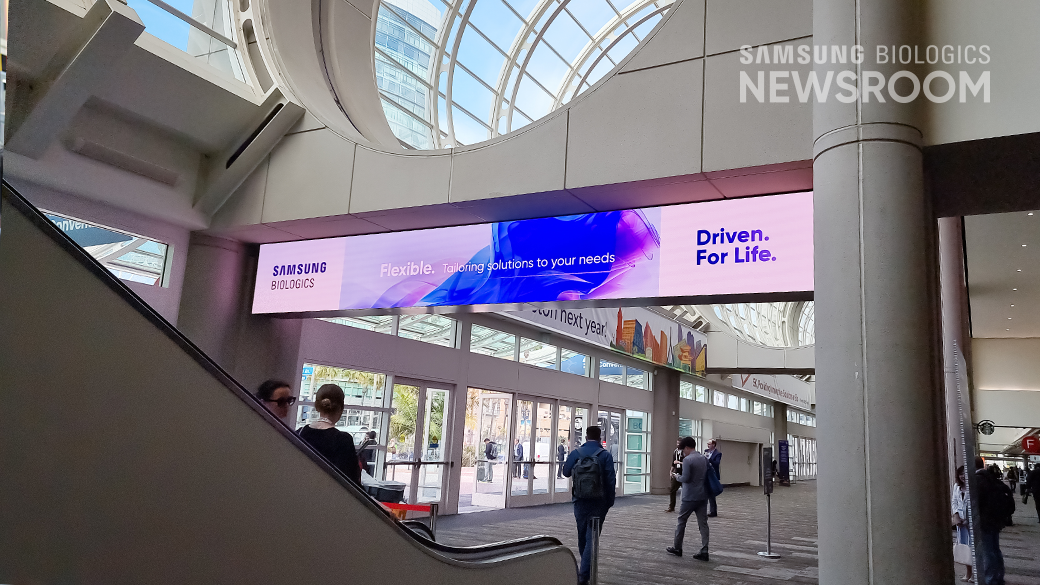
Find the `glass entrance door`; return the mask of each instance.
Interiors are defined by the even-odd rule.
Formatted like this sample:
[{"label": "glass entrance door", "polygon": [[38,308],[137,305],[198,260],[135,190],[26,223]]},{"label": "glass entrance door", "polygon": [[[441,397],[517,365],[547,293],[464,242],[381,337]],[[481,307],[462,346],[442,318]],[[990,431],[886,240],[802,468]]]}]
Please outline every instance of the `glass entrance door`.
[{"label": "glass entrance door", "polygon": [[[622,487],[622,477],[620,461],[621,443],[621,439],[624,420],[624,411],[607,407],[599,409],[598,418],[598,424],[601,428],[604,447],[613,457],[617,481],[617,487]],[[624,493],[620,490],[617,490],[619,494]]]},{"label": "glass entrance door", "polygon": [[515,402],[514,434],[512,447],[511,484],[509,506],[514,507],[550,503],[552,501],[556,454],[553,444],[555,433],[555,420],[558,404],[553,400],[519,396]]},{"label": "glass entrance door", "polygon": [[458,505],[460,513],[504,508],[506,504],[507,479],[510,475],[511,425],[513,394],[468,388],[461,480]]},{"label": "glass entrance door", "polygon": [[447,457],[444,440],[449,436],[449,400],[450,394],[448,389],[422,382],[398,378],[394,381],[391,402],[391,411],[384,479],[406,483],[406,503],[419,503],[442,502],[445,489]]},{"label": "glass entrance door", "polygon": [[558,407],[555,450],[554,473],[554,479],[553,502],[566,502],[571,500],[571,487],[570,478],[564,477],[562,473],[565,460],[569,453],[583,444],[585,428],[589,419],[589,408],[561,402]]}]

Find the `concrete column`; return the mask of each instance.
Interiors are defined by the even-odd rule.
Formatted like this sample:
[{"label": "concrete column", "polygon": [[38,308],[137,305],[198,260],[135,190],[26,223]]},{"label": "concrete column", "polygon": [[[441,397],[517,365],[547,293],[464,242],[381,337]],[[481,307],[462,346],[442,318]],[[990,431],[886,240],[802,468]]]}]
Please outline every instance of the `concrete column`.
[{"label": "concrete column", "polygon": [[253,286],[256,274],[257,248],[237,242],[193,233],[188,250],[178,327],[194,343],[249,390],[253,390],[265,379],[276,378],[288,381],[297,391],[299,381],[298,362],[302,321],[297,319],[279,319],[251,314]]},{"label": "concrete column", "polygon": [[961,465],[966,465],[966,469],[971,470],[975,453],[975,434],[971,427],[972,421],[972,408],[969,389],[971,363],[970,340],[968,321],[968,303],[963,242],[963,220],[959,216],[938,219],[939,254],[942,320],[944,394],[946,399],[946,429],[948,449],[948,463],[947,484],[952,485],[956,468]]},{"label": "concrete column", "polygon": [[[942,410],[936,368],[938,357],[934,276],[935,231],[924,188],[918,108],[915,103],[857,99],[845,104],[832,93],[828,100],[814,104],[815,279],[817,408],[819,559],[820,585],[873,585],[926,582],[947,585],[954,581],[947,505],[942,497],[945,461],[942,432],[936,423]],[[828,73],[879,71],[887,80],[896,72],[913,66],[876,63],[877,46],[919,45],[922,3],[918,0],[814,0],[814,45],[863,46],[866,59],[861,63],[818,63],[813,68],[822,81]],[[910,94],[910,82],[905,79],[894,85],[901,95]]]},{"label": "concrete column", "polygon": [[774,436],[773,453],[773,458],[779,461],[779,441],[787,439],[788,431],[788,422],[787,418],[788,406],[782,403],[774,403],[773,416],[773,432]]},{"label": "concrete column", "polygon": [[657,367],[654,371],[653,390],[653,409],[651,420],[650,490],[652,494],[667,494],[670,487],[670,467],[672,454],[675,449],[675,442],[679,435],[679,423],[680,375],[679,371]]}]

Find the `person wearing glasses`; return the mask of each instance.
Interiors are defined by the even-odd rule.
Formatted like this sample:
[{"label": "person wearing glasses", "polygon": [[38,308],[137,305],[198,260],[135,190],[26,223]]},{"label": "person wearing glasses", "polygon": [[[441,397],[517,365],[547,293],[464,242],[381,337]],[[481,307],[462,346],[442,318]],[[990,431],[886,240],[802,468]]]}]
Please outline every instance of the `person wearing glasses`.
[{"label": "person wearing glasses", "polygon": [[269,379],[261,384],[257,390],[256,395],[263,403],[266,408],[284,422],[288,423],[289,409],[296,401],[296,397],[292,396],[292,390],[289,384],[281,380]]},{"label": "person wearing glasses", "polygon": [[333,384],[324,384],[319,388],[315,398],[315,407],[319,414],[319,419],[299,429],[298,434],[303,439],[350,479],[357,483],[361,482],[361,470],[352,435],[334,427],[342,417],[345,405],[345,394],[340,386]]}]

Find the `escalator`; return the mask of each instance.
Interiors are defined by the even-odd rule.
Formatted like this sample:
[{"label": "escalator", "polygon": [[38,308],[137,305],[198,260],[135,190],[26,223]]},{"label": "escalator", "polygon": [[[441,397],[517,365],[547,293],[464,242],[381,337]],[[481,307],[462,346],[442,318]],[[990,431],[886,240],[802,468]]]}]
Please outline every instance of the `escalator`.
[{"label": "escalator", "polygon": [[534,582],[544,585],[576,582],[574,555],[556,539],[542,536],[473,547],[455,547],[434,542],[400,522],[271,414],[251,394],[4,182],[0,212],[0,565],[0,583],[197,583],[333,583],[472,584]]}]

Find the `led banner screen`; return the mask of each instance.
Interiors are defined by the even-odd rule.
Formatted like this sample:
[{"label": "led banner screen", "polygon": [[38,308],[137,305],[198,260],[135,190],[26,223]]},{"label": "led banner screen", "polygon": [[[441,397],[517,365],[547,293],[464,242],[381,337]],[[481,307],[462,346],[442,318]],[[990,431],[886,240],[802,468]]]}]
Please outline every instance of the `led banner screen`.
[{"label": "led banner screen", "polygon": [[261,245],[253,307],[253,313],[298,313],[363,309],[504,304],[813,291],[812,193],[783,195],[402,232]]}]

